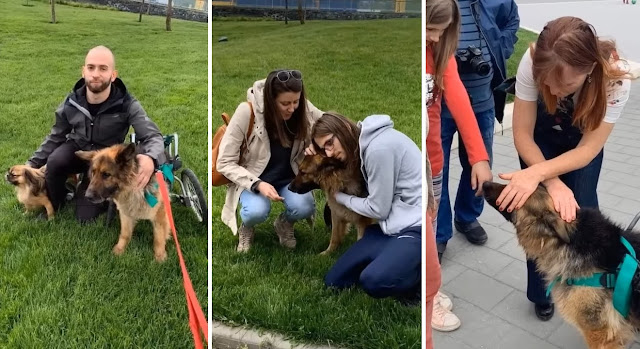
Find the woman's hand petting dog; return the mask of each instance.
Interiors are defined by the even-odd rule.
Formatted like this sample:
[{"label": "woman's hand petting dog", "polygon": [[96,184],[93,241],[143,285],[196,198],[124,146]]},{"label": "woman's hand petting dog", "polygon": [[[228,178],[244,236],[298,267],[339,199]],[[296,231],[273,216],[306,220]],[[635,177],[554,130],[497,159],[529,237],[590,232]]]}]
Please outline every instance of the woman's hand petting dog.
[{"label": "woman's hand petting dog", "polygon": [[499,174],[499,177],[504,180],[509,180],[510,182],[502,192],[496,201],[500,211],[507,209],[508,212],[521,208],[529,197],[536,189],[540,183],[540,182],[544,180],[543,176],[536,171],[534,167],[529,167],[529,168],[522,170],[505,174]]},{"label": "woman's hand petting dog", "polygon": [[573,192],[557,177],[550,179],[543,182],[553,201],[555,210],[560,214],[563,220],[569,223],[575,220],[577,215],[577,211],[580,207],[575,199]]},{"label": "woman's hand petting dog", "polygon": [[472,166],[471,173],[471,188],[476,191],[476,196],[482,195],[482,184],[488,181],[492,181],[493,177],[488,161],[479,161]]},{"label": "woman's hand petting dog", "polygon": [[316,155],[317,153],[313,144],[310,144],[304,151],[305,155],[310,156]]},{"label": "woman's hand petting dog", "polygon": [[276,190],[272,185],[264,181],[259,183],[257,188],[260,193],[264,196],[268,198],[272,201],[283,201],[284,199],[280,196]]}]

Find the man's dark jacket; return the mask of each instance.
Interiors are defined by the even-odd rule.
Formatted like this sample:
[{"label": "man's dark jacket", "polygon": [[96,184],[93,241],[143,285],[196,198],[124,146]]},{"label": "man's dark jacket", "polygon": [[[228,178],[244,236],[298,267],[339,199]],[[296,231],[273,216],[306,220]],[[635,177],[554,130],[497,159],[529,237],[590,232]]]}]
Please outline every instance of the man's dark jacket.
[{"label": "man's dark jacket", "polygon": [[46,164],[48,156],[59,146],[68,141],[75,142],[81,150],[97,150],[119,143],[123,143],[130,127],[132,127],[141,146],[141,154],[146,154],[152,158],[156,166],[163,164],[166,160],[164,153],[164,142],[163,137],[156,124],[149,118],[139,102],[129,94],[121,79],[117,78],[111,85],[111,92],[94,117],[90,114],[86,97],[86,88],[84,79],[80,79],[75,85],[72,92],[68,95],[55,112],[56,121],[50,132],[39,148],[27,162],[30,166],[38,168]]}]

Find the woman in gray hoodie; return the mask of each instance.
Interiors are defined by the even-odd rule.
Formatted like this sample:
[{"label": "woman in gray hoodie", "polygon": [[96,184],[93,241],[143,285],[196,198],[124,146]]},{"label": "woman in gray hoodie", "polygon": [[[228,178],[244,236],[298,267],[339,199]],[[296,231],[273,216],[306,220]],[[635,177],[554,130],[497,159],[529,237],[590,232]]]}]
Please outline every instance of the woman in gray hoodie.
[{"label": "woman in gray hoodie", "polygon": [[343,288],[358,284],[371,296],[377,298],[393,296],[402,300],[414,302],[420,300],[422,200],[422,158],[420,149],[410,138],[393,128],[393,123],[388,115],[372,115],[357,124],[345,117],[335,113],[325,113],[313,126],[312,136],[315,151],[344,162],[346,166],[359,166],[366,182],[368,196],[363,198],[340,193],[335,193],[337,201],[358,214],[375,219],[378,223],[367,228],[363,237],[341,256],[325,277],[325,283],[328,287]]}]

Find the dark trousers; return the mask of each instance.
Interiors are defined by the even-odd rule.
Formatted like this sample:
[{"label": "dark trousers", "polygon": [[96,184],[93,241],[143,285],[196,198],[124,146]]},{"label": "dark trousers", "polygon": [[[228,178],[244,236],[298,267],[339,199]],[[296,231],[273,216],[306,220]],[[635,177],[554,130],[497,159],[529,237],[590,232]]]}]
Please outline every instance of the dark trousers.
[{"label": "dark trousers", "polygon": [[[598,208],[597,185],[602,165],[603,155],[603,149],[589,164],[582,168],[565,174],[560,176],[561,181],[571,189],[578,204],[582,208]],[[537,270],[536,264],[533,260],[527,259],[528,283],[527,292],[527,296],[530,301],[537,304],[548,304],[553,301],[546,297],[546,284],[541,275]],[[546,159],[551,159],[565,152],[570,149],[559,149],[557,142],[559,138],[551,132],[547,133],[540,132],[534,136],[535,141]],[[526,164],[520,159],[521,168],[527,168]]]},{"label": "dark trousers", "polygon": [[[79,158],[74,153],[80,149],[73,141],[67,141],[52,152],[47,161],[46,184],[48,196],[55,210],[58,211],[63,205],[65,201],[67,192],[65,184],[69,175],[81,173],[87,173],[89,163]],[[76,190],[76,205],[75,214],[77,219],[82,222],[88,222],[93,220],[101,213],[105,211],[106,206],[104,203],[98,204],[92,203],[86,199],[85,194],[89,184],[89,178],[86,174]]]},{"label": "dark trousers", "polygon": [[411,296],[420,291],[421,283],[421,226],[406,228],[394,236],[385,235],[378,224],[366,227],[363,238],[358,241],[341,256],[325,277],[325,283],[327,287],[346,288],[358,283],[367,294],[375,298],[380,298],[392,296],[402,298]]}]

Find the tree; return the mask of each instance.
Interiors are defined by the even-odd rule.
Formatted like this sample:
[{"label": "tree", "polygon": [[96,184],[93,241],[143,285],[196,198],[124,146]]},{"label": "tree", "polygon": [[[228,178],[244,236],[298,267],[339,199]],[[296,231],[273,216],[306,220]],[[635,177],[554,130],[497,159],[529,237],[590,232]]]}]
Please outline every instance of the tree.
[{"label": "tree", "polygon": [[171,31],[171,25],[172,7],[172,0],[168,0],[167,12],[166,23],[166,29],[167,31]]},{"label": "tree", "polygon": [[142,15],[144,6],[144,0],[142,0],[142,3],[140,7],[139,16],[139,21],[140,23],[142,19]]},{"label": "tree", "polygon": [[285,0],[285,24],[288,24],[288,0]]},{"label": "tree", "polygon": [[55,0],[50,0],[51,6],[51,23],[56,23],[55,8]]},{"label": "tree", "polygon": [[302,4],[303,0],[298,0],[298,13],[299,19],[301,24],[304,24],[305,22],[306,13],[304,12],[302,8]]}]

